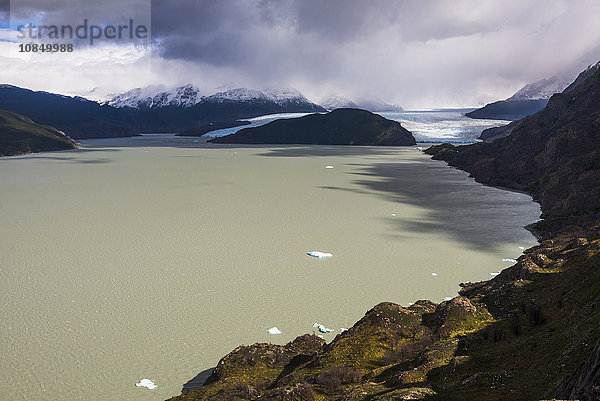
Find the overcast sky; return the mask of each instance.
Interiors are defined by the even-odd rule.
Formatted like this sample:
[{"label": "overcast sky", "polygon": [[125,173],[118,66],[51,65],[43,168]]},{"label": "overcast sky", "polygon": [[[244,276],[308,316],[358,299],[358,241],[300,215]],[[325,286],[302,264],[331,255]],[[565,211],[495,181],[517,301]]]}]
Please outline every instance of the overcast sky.
[{"label": "overcast sky", "polygon": [[508,97],[524,84],[559,73],[574,75],[589,64],[600,60],[600,0],[501,0],[495,1],[457,0],[156,0],[151,3],[140,0],[113,0],[98,2],[84,0],[18,0],[11,9],[12,23],[33,18],[36,22],[78,24],[84,18],[107,24],[119,17],[147,21],[151,28],[152,47],[106,43],[90,46],[77,46],[72,54],[30,55],[17,53],[9,39],[7,14],[1,12],[0,81],[34,89],[81,95],[112,93],[150,85],[173,86],[191,82],[207,92],[223,86],[269,87],[288,86],[297,88],[314,101],[328,94],[340,94],[351,98],[376,97],[410,108],[473,106]]}]

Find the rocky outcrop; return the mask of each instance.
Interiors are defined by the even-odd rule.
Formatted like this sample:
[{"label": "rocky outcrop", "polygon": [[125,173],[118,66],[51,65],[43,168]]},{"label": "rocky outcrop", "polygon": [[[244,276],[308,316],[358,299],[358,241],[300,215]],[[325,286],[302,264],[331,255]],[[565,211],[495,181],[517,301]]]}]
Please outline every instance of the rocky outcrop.
[{"label": "rocky outcrop", "polygon": [[600,340],[590,354],[589,358],[570,376],[566,379],[557,392],[556,397],[562,399],[576,399],[582,401],[596,401],[600,399]]},{"label": "rocky outcrop", "polygon": [[214,139],[209,142],[218,143],[259,144],[305,144],[338,145],[367,145],[396,146],[415,145],[416,141],[410,132],[402,127],[400,123],[389,120],[365,110],[355,109],[338,109],[326,114],[313,114],[298,118],[277,120],[262,126],[243,129],[234,134]]}]

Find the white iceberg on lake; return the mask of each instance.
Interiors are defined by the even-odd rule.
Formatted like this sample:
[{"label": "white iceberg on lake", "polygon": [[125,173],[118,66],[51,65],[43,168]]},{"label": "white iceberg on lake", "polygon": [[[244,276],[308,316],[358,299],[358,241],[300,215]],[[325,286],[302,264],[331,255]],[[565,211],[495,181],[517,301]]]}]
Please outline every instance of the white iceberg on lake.
[{"label": "white iceberg on lake", "polygon": [[330,253],[323,252],[319,251],[311,251],[306,253],[308,254],[306,255],[317,258],[326,258],[334,256]]},{"label": "white iceberg on lake", "polygon": [[342,333],[348,330],[347,328],[340,328],[340,332]]},{"label": "white iceberg on lake", "polygon": [[335,167],[331,165],[328,165],[324,167],[327,169],[332,169]]},{"label": "white iceberg on lake", "polygon": [[436,276],[439,274],[435,273],[431,273],[431,276]]},{"label": "white iceberg on lake", "polygon": [[501,273],[499,272],[491,272],[493,273],[488,273],[492,276],[496,276]]},{"label": "white iceberg on lake", "polygon": [[501,260],[504,262],[515,263],[517,263],[517,260],[510,258],[505,258]]},{"label": "white iceberg on lake", "polygon": [[268,335],[269,334],[279,334],[283,333],[276,327],[273,327],[267,330]]},{"label": "white iceberg on lake", "polygon": [[327,328],[321,324],[317,323],[315,323],[314,322],[313,327],[318,328],[319,332],[324,333],[328,333],[334,331],[331,329]]},{"label": "white iceberg on lake", "polygon": [[453,297],[445,297],[444,296],[443,301],[449,301],[453,299]]},{"label": "white iceberg on lake", "polygon": [[140,387],[145,387],[150,390],[154,389],[158,386],[151,380],[147,379],[142,379],[141,381],[135,384],[135,386]]}]

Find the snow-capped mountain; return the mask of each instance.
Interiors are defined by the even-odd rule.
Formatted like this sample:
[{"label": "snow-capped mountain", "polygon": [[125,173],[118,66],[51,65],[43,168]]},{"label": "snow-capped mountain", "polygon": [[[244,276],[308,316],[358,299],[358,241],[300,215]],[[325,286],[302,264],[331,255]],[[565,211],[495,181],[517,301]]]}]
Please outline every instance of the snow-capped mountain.
[{"label": "snow-capped mountain", "polygon": [[537,81],[526,85],[509,98],[488,104],[481,108],[465,114],[467,117],[475,118],[509,120],[513,121],[521,119],[528,115],[532,115],[544,108],[552,95],[556,93],[561,93],[569,84],[572,81],[560,75],[555,76]]},{"label": "snow-capped mountain", "polygon": [[324,98],[319,102],[320,105],[328,110],[333,110],[341,108],[359,108],[359,106],[354,102],[344,97],[336,95],[332,95]]},{"label": "snow-capped mountain", "polygon": [[403,108],[397,105],[387,103],[375,98],[360,99],[356,101],[354,101],[338,95],[332,95],[321,100],[320,105],[328,110],[332,110],[340,108],[357,108],[367,110],[373,112],[403,111]]},{"label": "snow-capped mountain", "polygon": [[113,98],[106,103],[117,108],[129,107],[132,108],[159,108],[171,106],[180,107],[190,107],[198,103],[201,98],[198,88],[190,84],[167,91],[153,92],[152,88],[136,88],[113,97]]},{"label": "snow-capped mountain", "polygon": [[573,80],[556,75],[555,76],[537,81],[526,85],[509,98],[505,100],[535,100],[548,99],[555,93],[561,93]]},{"label": "snow-capped mountain", "polygon": [[158,91],[154,88],[137,88],[116,96],[106,103],[112,106],[119,108],[127,107],[132,108],[146,108],[153,109],[173,106],[186,108],[202,103],[212,104],[233,103],[272,103],[279,106],[288,107],[296,105],[303,106],[316,106],[299,91],[291,88],[271,88],[260,90],[245,88],[234,88],[215,93],[209,96],[201,96],[198,88],[189,84],[167,91]]}]

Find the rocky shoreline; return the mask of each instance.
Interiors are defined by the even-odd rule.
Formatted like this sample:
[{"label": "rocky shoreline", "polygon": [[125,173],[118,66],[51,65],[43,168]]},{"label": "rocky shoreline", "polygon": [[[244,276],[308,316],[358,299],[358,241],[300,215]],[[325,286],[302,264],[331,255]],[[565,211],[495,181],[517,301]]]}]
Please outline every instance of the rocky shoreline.
[{"label": "rocky shoreline", "polygon": [[461,284],[460,296],[438,304],[428,301],[417,301],[410,308],[387,302],[377,305],[352,327],[327,344],[317,337],[305,335],[284,346],[263,344],[239,347],[221,360],[203,387],[173,400],[417,400],[511,400],[562,399],[597,400],[600,396],[600,257],[600,132],[600,73],[596,73],[572,92],[553,96],[544,110],[520,122],[509,136],[496,141],[458,147],[448,144],[430,147],[426,153],[468,172],[479,182],[530,193],[541,203],[544,220],[531,227],[541,239],[540,245],[526,250],[516,263],[489,281]]}]

